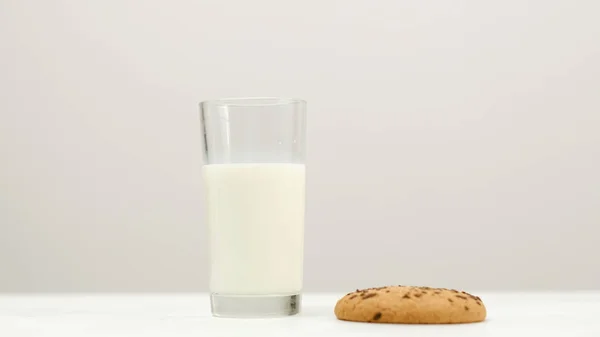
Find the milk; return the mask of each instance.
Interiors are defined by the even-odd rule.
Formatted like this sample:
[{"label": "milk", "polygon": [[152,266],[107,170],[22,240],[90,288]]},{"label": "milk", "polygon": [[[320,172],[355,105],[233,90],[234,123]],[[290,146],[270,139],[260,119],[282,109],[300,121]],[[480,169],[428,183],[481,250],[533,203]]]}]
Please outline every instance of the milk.
[{"label": "milk", "polygon": [[210,238],[210,292],[228,295],[276,295],[299,294],[302,287],[304,219],[305,209],[305,166],[300,164],[264,164],[224,164],[204,165],[203,172],[206,188],[208,224]]}]

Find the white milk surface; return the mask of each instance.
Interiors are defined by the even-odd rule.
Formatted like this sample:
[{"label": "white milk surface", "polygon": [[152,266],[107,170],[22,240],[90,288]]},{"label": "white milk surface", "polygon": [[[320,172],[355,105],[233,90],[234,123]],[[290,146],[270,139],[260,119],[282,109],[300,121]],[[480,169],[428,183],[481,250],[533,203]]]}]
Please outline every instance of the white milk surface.
[{"label": "white milk surface", "polygon": [[300,164],[262,164],[224,164],[204,165],[203,170],[206,189],[208,224],[210,236],[210,290],[214,293],[235,295],[298,294],[302,287],[304,219],[305,209],[305,166]]}]

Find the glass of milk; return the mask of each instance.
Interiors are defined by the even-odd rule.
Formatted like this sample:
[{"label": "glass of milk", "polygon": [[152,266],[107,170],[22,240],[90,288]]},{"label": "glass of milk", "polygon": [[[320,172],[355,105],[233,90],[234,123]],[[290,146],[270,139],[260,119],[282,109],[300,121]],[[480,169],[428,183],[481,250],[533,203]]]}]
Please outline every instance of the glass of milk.
[{"label": "glass of milk", "polygon": [[212,313],[216,316],[233,317],[262,317],[294,315],[299,312],[303,277],[303,252],[305,205],[305,147],[306,102],[298,99],[268,98],[235,98],[201,102],[201,117],[204,140],[204,160],[203,173],[206,195],[206,217],[208,226],[210,253],[210,284]]}]

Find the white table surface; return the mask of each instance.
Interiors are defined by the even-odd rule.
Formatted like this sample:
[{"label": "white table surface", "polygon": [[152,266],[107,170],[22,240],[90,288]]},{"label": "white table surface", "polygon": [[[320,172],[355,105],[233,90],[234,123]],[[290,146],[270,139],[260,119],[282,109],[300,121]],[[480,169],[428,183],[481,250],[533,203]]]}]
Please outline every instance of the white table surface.
[{"label": "white table surface", "polygon": [[333,314],[333,307],[341,294],[305,294],[303,300],[303,312],[297,316],[271,319],[228,319],[211,317],[208,296],[203,294],[151,295],[0,295],[0,337],[38,336],[84,337],[103,336],[167,336],[171,337],[186,336],[279,336],[452,336],[463,337],[508,336],[512,337],[525,336],[600,336],[600,292],[573,293],[479,293],[488,308],[488,320],[482,323],[458,325],[402,325],[357,323],[338,321]]}]

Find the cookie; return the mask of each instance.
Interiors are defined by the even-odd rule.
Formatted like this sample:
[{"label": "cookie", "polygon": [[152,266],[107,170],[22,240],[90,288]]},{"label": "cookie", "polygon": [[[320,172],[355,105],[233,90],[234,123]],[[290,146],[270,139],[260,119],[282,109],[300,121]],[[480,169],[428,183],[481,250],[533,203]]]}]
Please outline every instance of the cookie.
[{"label": "cookie", "polygon": [[469,323],[484,321],[486,317],[486,309],[481,299],[465,292],[450,289],[406,286],[387,286],[389,287],[372,288],[360,290],[347,294],[337,302],[334,311],[337,318],[341,320],[361,322],[384,323],[427,324]]}]

